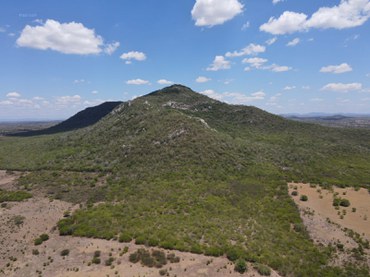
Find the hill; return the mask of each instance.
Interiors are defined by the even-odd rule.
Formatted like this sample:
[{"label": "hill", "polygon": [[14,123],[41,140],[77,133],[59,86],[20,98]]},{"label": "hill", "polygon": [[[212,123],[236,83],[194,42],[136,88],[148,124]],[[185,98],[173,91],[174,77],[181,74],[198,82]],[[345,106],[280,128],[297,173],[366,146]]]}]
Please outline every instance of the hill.
[{"label": "hill", "polygon": [[306,276],[347,276],[348,271],[363,272],[355,266],[349,264],[339,268],[329,265],[330,258],[338,251],[331,247],[314,245],[302,224],[297,207],[288,195],[287,182],[296,181],[316,183],[327,187],[331,185],[364,187],[369,188],[370,172],[370,152],[369,131],[328,128],[312,124],[291,121],[250,106],[230,105],[209,98],[181,85],[174,85],[128,102],[122,103],[93,125],[71,132],[31,138],[0,138],[0,168],[33,171],[20,179],[19,186],[39,190],[52,197],[82,204],[82,208],[58,224],[61,235],[85,236],[128,241],[135,238],[136,243],[216,256],[226,254],[232,262],[239,258],[268,265],[283,275]]},{"label": "hill", "polygon": [[79,112],[73,116],[68,119],[48,128],[40,130],[36,130],[20,132],[12,133],[7,135],[20,136],[33,136],[49,134],[53,134],[63,132],[70,131],[86,127],[94,124],[97,122],[109,113],[116,107],[123,102],[117,101],[115,102],[106,102],[94,107],[89,107],[84,110]]}]

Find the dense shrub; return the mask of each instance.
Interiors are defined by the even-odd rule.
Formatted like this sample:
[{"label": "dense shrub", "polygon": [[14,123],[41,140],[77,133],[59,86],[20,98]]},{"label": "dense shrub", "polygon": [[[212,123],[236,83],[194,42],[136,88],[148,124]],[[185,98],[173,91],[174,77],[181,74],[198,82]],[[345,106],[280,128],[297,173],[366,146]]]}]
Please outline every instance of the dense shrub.
[{"label": "dense shrub", "polygon": [[40,237],[41,240],[43,241],[47,241],[49,239],[49,235],[45,234],[41,234]]},{"label": "dense shrub", "polygon": [[34,241],[34,245],[37,245],[35,246],[40,245],[43,243],[43,240],[39,237],[40,238],[36,238]]},{"label": "dense shrub", "polygon": [[244,259],[238,259],[235,263],[235,265],[234,270],[240,273],[243,273],[247,271],[247,267],[246,263]]},{"label": "dense shrub", "polygon": [[337,207],[340,206],[345,207],[349,207],[350,205],[350,201],[347,199],[335,197],[333,200],[333,206]]},{"label": "dense shrub", "polygon": [[133,239],[132,238],[129,234],[125,233],[121,233],[123,234],[120,234],[119,238],[119,242],[129,242]]},{"label": "dense shrub", "polygon": [[255,265],[254,266],[254,267],[260,275],[265,276],[269,276],[271,275],[271,271],[270,268],[265,265],[261,264],[257,264]]},{"label": "dense shrub", "polygon": [[308,201],[308,196],[306,195],[301,195],[300,200],[303,201]]}]

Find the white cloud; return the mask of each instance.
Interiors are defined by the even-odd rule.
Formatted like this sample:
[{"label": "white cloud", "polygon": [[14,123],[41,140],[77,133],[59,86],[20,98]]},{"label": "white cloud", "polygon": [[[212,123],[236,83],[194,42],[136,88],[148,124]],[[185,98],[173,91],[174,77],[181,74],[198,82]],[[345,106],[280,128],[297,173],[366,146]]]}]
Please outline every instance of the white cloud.
[{"label": "white cloud", "polygon": [[300,43],[300,39],[298,38],[294,38],[293,40],[288,42],[287,45],[288,46],[292,47],[295,46]]},{"label": "white cloud", "polygon": [[85,83],[87,81],[84,79],[77,79],[72,82],[75,84]]},{"label": "white cloud", "polygon": [[126,84],[131,85],[142,85],[149,84],[149,81],[141,79],[131,79],[133,80],[128,80],[126,83]]},{"label": "white cloud", "polygon": [[283,90],[292,90],[296,88],[296,86],[285,86]]},{"label": "white cloud", "polygon": [[75,95],[71,96],[61,96],[56,98],[56,103],[57,105],[66,106],[71,104],[75,104],[80,102],[82,98],[81,97],[80,95]]},{"label": "white cloud", "polygon": [[321,90],[326,90],[338,92],[344,92],[353,91],[357,91],[362,89],[362,84],[360,83],[330,83],[321,88]]},{"label": "white cloud", "polygon": [[86,28],[83,24],[74,22],[66,23],[60,23],[54,20],[48,19],[42,26],[34,26],[27,25],[22,31],[20,36],[16,42],[19,47],[27,47],[44,50],[51,49],[66,54],[78,54],[82,55],[93,54],[99,54],[102,50],[103,40],[100,36],[95,34],[95,30]]},{"label": "white cloud", "polygon": [[214,91],[214,90],[209,89],[201,92],[199,92],[211,98],[218,100],[222,100],[224,96],[221,94]]},{"label": "white cloud", "polygon": [[213,90],[206,90],[200,93],[204,94],[207,95],[207,96],[217,100],[223,101],[234,104],[244,104],[249,103],[255,101],[262,100],[265,98],[266,94],[262,91],[258,91],[249,95],[243,94],[245,93],[233,92],[228,92],[220,93],[216,92]]},{"label": "white cloud", "polygon": [[324,7],[320,8],[317,12],[315,12],[307,23],[308,27],[324,29],[330,28],[341,29],[350,28],[362,25],[370,18],[370,4],[369,0],[342,0],[338,6],[330,7]]},{"label": "white cloud", "polygon": [[[252,58],[247,58],[243,59],[242,63],[246,63],[250,64],[250,66],[255,68],[259,68],[265,63],[268,61],[267,59],[256,57]],[[246,70],[244,71],[248,71],[250,70]]]},{"label": "white cloud", "polygon": [[6,32],[6,29],[2,27],[0,27],[0,33]]},{"label": "white cloud", "polygon": [[132,60],[142,61],[146,60],[146,54],[142,52],[134,51],[129,51],[131,52],[124,53],[119,57],[122,59],[130,62]]},{"label": "white cloud", "polygon": [[203,76],[199,76],[195,81],[198,83],[204,83],[209,81],[212,79]]},{"label": "white cloud", "polygon": [[339,65],[331,65],[323,67],[320,70],[320,72],[325,73],[331,73],[338,74],[352,71],[352,70],[351,66],[346,63],[343,63]]},{"label": "white cloud", "polygon": [[307,15],[303,13],[298,13],[289,11],[285,11],[279,18],[271,17],[268,22],[260,26],[260,30],[263,31],[274,34],[279,35],[291,33],[299,31],[304,31],[311,28],[324,29],[332,28],[337,29],[342,29],[360,26],[366,22],[370,17],[370,4],[369,0],[341,0],[339,5],[332,7],[323,7],[318,10],[308,19]]},{"label": "white cloud", "polygon": [[174,83],[175,82],[171,81],[165,79],[161,79],[157,81],[158,84],[165,85],[170,85]]},{"label": "white cloud", "polygon": [[266,32],[276,35],[280,35],[304,30],[306,25],[307,15],[306,15],[302,13],[298,13],[287,11],[285,11],[279,18],[271,17],[268,22],[260,26],[260,30]]},{"label": "white cloud", "polygon": [[230,61],[224,60],[226,59],[222,56],[216,56],[213,62],[206,70],[209,71],[216,71],[221,70],[230,69],[231,65],[230,66]]},{"label": "white cloud", "polygon": [[118,42],[112,42],[114,43],[107,44],[104,49],[104,51],[106,54],[111,55],[117,50],[120,45],[120,43]]},{"label": "white cloud", "polygon": [[272,2],[274,5],[278,3],[285,1],[283,0],[272,0]]},{"label": "white cloud", "polygon": [[275,64],[270,65],[265,67],[263,67],[263,69],[270,70],[274,72],[285,72],[290,70],[293,68],[286,66],[282,66]]},{"label": "white cloud", "polygon": [[21,94],[17,92],[10,92],[6,94],[6,97],[11,98],[17,98],[21,97]]},{"label": "white cloud", "polygon": [[96,90],[94,90],[90,92],[93,94],[98,94],[98,91]]},{"label": "white cloud", "polygon": [[191,11],[192,17],[196,22],[195,23],[196,26],[206,26],[211,27],[217,25],[222,24],[227,21],[230,20],[243,11],[243,5],[237,0],[197,0]]},{"label": "white cloud", "polygon": [[262,53],[266,51],[266,47],[265,46],[252,43],[251,43],[240,51],[228,52],[224,55],[227,57],[238,57],[248,55],[256,55],[260,53]]},{"label": "white cloud", "polygon": [[266,41],[267,46],[268,45],[271,45],[275,43],[277,41],[277,37],[274,37]]}]

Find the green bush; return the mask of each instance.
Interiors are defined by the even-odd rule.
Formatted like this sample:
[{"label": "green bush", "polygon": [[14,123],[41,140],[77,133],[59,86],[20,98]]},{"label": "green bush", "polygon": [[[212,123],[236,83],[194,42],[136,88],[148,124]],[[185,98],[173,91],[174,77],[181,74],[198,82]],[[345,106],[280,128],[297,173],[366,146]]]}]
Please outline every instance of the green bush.
[{"label": "green bush", "polygon": [[300,200],[306,202],[304,201],[308,201],[308,196],[306,195],[301,195]]},{"label": "green bush", "polygon": [[350,201],[347,199],[335,197],[333,200],[333,206],[337,207],[340,206],[345,207],[349,207],[350,205]]},{"label": "green bush", "polygon": [[119,242],[130,242],[132,239],[132,237],[126,233],[121,233],[123,234],[120,234],[119,238]]},{"label": "green bush", "polygon": [[265,265],[261,264],[257,264],[255,265],[254,266],[254,267],[260,275],[265,276],[269,276],[271,275],[271,271],[270,268]]},{"label": "green bush", "polygon": [[294,191],[296,190],[292,191],[291,195],[293,196],[297,196],[298,195],[298,191]]},{"label": "green bush", "polygon": [[133,263],[136,263],[140,261],[140,257],[138,253],[136,252],[135,252],[129,255],[129,261]]},{"label": "green bush", "polygon": [[39,237],[34,240],[34,245],[37,245],[35,246],[40,245],[43,243],[43,240]]},{"label": "green bush", "polygon": [[100,264],[101,262],[100,258],[96,257],[93,257],[92,262],[92,263],[96,264]]},{"label": "green bush", "polygon": [[247,267],[246,263],[244,259],[238,259],[235,263],[235,265],[234,270],[240,273],[243,273],[247,271]]},{"label": "green bush", "polygon": [[43,241],[47,241],[49,239],[49,235],[45,234],[41,234],[40,237],[41,240]]}]

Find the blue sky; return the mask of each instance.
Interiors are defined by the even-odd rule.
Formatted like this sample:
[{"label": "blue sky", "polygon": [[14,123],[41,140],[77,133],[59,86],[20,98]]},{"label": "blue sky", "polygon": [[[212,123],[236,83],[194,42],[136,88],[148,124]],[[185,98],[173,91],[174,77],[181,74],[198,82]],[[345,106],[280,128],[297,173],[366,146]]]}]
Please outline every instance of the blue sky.
[{"label": "blue sky", "polygon": [[276,114],[320,112],[335,113],[370,113],[370,0],[316,0],[306,1],[280,0],[209,0],[175,1],[171,0],[99,1],[8,1],[0,2],[0,120],[37,119],[63,119],[88,106],[95,105],[108,100],[128,100],[174,83],[180,83],[211,97],[234,104],[252,105]]}]

